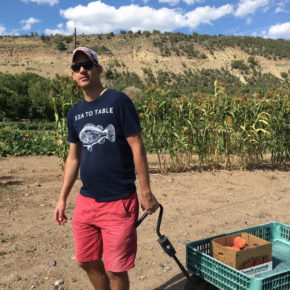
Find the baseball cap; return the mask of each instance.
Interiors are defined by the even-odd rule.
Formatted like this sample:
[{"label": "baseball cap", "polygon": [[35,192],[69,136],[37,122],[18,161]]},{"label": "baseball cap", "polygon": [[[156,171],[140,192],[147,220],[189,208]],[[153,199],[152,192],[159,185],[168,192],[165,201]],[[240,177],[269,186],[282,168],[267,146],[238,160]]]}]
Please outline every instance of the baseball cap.
[{"label": "baseball cap", "polygon": [[98,64],[98,59],[96,53],[92,50],[86,47],[77,47],[73,52],[71,56],[71,63],[73,63],[74,58],[77,52],[83,52],[86,56],[87,54],[88,58],[96,64]]}]

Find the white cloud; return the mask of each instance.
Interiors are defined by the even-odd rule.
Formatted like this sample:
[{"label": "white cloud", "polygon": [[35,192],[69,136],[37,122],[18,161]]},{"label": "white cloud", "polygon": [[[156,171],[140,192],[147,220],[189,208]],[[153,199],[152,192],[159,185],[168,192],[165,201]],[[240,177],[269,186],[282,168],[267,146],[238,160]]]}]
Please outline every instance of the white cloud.
[{"label": "white cloud", "polygon": [[254,32],[250,35],[253,37],[257,37],[259,35],[255,32]]},{"label": "white cloud", "polygon": [[175,5],[179,4],[180,0],[158,0],[159,3],[166,3],[170,5],[171,6],[177,6]]},{"label": "white cloud", "polygon": [[255,14],[256,10],[257,10],[262,7],[265,8],[268,4],[269,6],[269,0],[240,0],[238,4],[238,7],[235,13],[236,16],[239,17],[243,18],[249,15],[250,14]]},{"label": "white cloud", "polygon": [[5,26],[4,27],[1,23],[0,25],[0,35],[13,35],[15,36],[20,35],[19,30],[17,29],[13,29],[8,31]]},{"label": "white cloud", "polygon": [[49,35],[62,34],[60,35],[69,34],[65,31],[66,30],[62,28],[64,27],[63,23],[59,23],[57,26],[57,29],[46,29],[45,32],[48,36]]},{"label": "white cloud", "polygon": [[267,37],[275,39],[277,38],[281,38],[290,39],[290,22],[285,22],[287,23],[279,24],[275,25],[270,27],[267,34]]},{"label": "white cloud", "polygon": [[6,28],[5,27],[0,25],[0,35],[4,35],[6,30]]},{"label": "white cloud", "polygon": [[57,26],[57,29],[47,29],[45,30],[45,34],[50,35],[60,34],[64,35],[69,33],[62,27],[64,26],[63,23],[59,23]]},{"label": "white cloud", "polygon": [[290,1],[285,0],[287,1],[282,1],[277,3],[277,6],[275,10],[275,13],[286,13],[290,11],[285,8],[286,4]]},{"label": "white cloud", "polygon": [[22,29],[25,30],[30,30],[33,24],[38,23],[41,21],[35,18],[31,17],[29,19],[25,20],[21,20],[21,22],[19,23],[23,24]]},{"label": "white cloud", "polygon": [[64,35],[71,34],[73,33],[69,33],[65,30],[59,29],[45,29],[45,34],[48,35],[57,35],[55,34]]},{"label": "white cloud", "polygon": [[[119,9],[105,4],[100,1],[90,2],[87,6],[79,5],[65,10],[61,10],[60,13],[64,18],[68,20],[66,24],[66,34],[71,34],[76,26],[78,33],[84,33],[88,34],[97,33],[107,33],[118,30],[123,29],[135,31],[142,30],[152,30],[154,29],[162,31],[170,31],[176,28],[183,26],[184,22],[184,17],[173,9],[163,8],[157,10],[147,6],[141,7],[133,4],[128,6],[121,6]],[[52,30],[46,30],[47,34]]]},{"label": "white cloud", "polygon": [[48,29],[44,30],[46,34],[72,34],[75,27],[78,33],[92,34],[105,33],[122,30],[142,31],[147,30],[171,31],[181,28],[195,28],[202,24],[212,24],[212,22],[228,14],[234,13],[232,5],[225,5],[217,8],[208,6],[196,8],[196,9],[184,14],[181,9],[173,9],[167,8],[155,9],[148,6],[140,6],[133,4],[117,8],[98,1],[90,2],[87,6],[80,5],[59,11],[61,15],[66,21],[66,25],[64,28]]},{"label": "white cloud", "polygon": [[249,17],[246,19],[246,24],[249,25],[252,23],[252,19],[253,18]]},{"label": "white cloud", "polygon": [[233,6],[228,4],[222,6],[218,8],[207,6],[203,7],[199,7],[194,10],[190,12],[186,13],[187,25],[193,29],[197,27],[201,24],[212,24],[212,21],[216,20],[222,17],[233,13]]},{"label": "white cloud", "polygon": [[59,3],[59,0],[23,0],[21,1],[25,3],[32,2],[39,4],[49,4],[50,6],[54,6],[54,5]]},{"label": "white cloud", "polygon": [[256,32],[251,34],[253,35],[252,36],[258,37],[257,36],[261,37],[268,38],[267,33],[267,31],[266,30],[262,30],[260,34]]},{"label": "white cloud", "polygon": [[184,2],[188,5],[192,5],[196,3],[202,3],[206,1],[204,0],[183,0],[183,2]]},{"label": "white cloud", "polygon": [[286,12],[284,8],[280,7],[278,7],[275,9],[275,13],[277,13]]}]

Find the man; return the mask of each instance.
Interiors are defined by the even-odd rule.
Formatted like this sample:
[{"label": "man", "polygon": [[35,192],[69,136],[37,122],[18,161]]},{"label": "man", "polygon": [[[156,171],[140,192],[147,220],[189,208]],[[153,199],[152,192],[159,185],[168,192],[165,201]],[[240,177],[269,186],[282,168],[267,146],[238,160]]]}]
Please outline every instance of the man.
[{"label": "man", "polygon": [[95,289],[102,290],[129,290],[129,281],[127,271],[134,267],[137,245],[136,231],[135,224],[138,218],[139,207],[135,184],[135,169],[140,183],[141,199],[141,208],[151,214],[156,211],[159,205],[155,197],[151,192],[146,154],[142,140],[138,115],[132,102],[124,93],[109,89],[105,89],[100,80],[102,70],[95,52],[85,47],[78,47],[73,52],[71,58],[72,78],[82,90],[84,96],[83,100],[74,106],[68,113],[68,140],[70,144],[69,153],[65,164],[64,177],[59,199],[54,214],[54,219],[58,225],[64,225],[67,220],[65,213],[67,199],[77,177],[79,168],[81,179],[83,184],[77,198],[73,219],[73,228],[76,258],[77,262],[86,272]]}]

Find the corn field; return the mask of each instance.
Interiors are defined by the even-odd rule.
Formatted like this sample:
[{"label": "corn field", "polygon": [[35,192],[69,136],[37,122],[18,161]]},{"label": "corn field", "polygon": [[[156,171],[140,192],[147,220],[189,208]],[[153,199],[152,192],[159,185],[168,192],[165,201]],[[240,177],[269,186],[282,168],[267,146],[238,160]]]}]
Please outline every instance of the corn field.
[{"label": "corn field", "polygon": [[[197,94],[191,97],[170,98],[166,96],[171,92],[150,87],[145,93],[144,97],[134,102],[139,112],[147,151],[157,154],[160,172],[171,171],[177,172],[190,169],[194,166],[210,169],[221,168],[231,169],[237,166],[242,169],[250,169],[257,168],[264,164],[264,154],[271,154],[270,164],[272,168],[282,168],[289,165],[290,153],[290,88],[281,88],[267,92],[264,96],[257,94],[250,96],[229,96],[221,83],[215,82],[215,91],[214,95],[202,96]],[[199,158],[193,162],[194,155]]]},{"label": "corn field", "polygon": [[[158,168],[160,172],[179,172],[189,170],[193,168],[202,169],[215,169],[224,168],[229,170],[234,168],[251,169],[262,167],[278,168],[283,169],[289,168],[290,154],[290,88],[280,88],[268,91],[265,95],[255,94],[250,96],[238,95],[228,95],[222,83],[215,82],[215,92],[211,95],[195,94],[191,96],[170,97],[170,90],[158,89],[153,86],[144,91],[141,97],[134,102],[140,118],[145,146],[148,152],[156,154],[158,158]],[[55,113],[55,130],[49,132],[43,131],[43,138],[37,139],[35,134],[29,131],[19,130],[17,138],[9,130],[0,130],[0,150],[1,156],[17,156],[30,155],[29,151],[24,148],[42,148],[42,151],[34,149],[35,154],[58,155],[62,169],[68,153],[66,115],[71,106],[78,101],[76,88],[69,83],[63,82],[61,94],[55,94],[52,89],[51,96]],[[38,141],[43,140],[43,147]]]}]

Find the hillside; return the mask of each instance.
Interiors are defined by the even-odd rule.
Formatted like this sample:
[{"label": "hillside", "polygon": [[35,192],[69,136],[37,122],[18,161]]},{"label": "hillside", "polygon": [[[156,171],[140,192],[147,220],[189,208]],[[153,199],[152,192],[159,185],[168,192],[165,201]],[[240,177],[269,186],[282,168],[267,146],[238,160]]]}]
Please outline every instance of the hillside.
[{"label": "hillside", "polygon": [[[134,34],[82,35],[77,37],[77,44],[98,48],[100,61],[106,70],[114,68],[121,71],[135,72],[142,77],[143,72],[142,68],[150,67],[153,71],[164,70],[178,73],[183,71],[185,67],[194,71],[198,69],[219,69],[224,68],[243,79],[245,74],[231,68],[231,61],[243,60],[246,64],[249,57],[253,54],[259,65],[259,70],[263,73],[270,73],[281,79],[281,73],[289,73],[290,65],[290,41],[282,41],[284,48],[278,41],[270,40],[273,50],[263,55],[254,55],[253,50],[247,53],[241,44],[245,39],[238,37],[234,38],[234,44],[228,45],[228,37],[209,37],[204,40],[180,34],[144,34]],[[5,36],[0,38],[0,51],[3,56],[0,65],[0,72],[17,73],[27,71],[31,71],[46,77],[52,77],[56,74],[69,74],[69,56],[74,47],[73,37],[51,36],[53,37],[25,36],[17,37]],[[61,51],[56,48],[57,42],[64,42],[65,50]],[[256,42],[256,48],[260,39],[249,38],[245,40],[251,39],[251,45]],[[278,48],[284,49],[279,54]],[[262,50],[265,51],[265,43]],[[227,40],[223,43],[222,38]],[[209,46],[210,42],[214,45]],[[276,48],[276,56],[274,50]]]},{"label": "hillside", "polygon": [[[200,35],[196,34],[188,35],[179,33],[139,32],[135,33],[122,31],[118,34],[82,35],[77,36],[77,46],[88,46],[98,52],[100,62],[104,68],[103,78],[109,86],[122,90],[129,86],[144,88],[153,84],[158,87],[171,89],[180,94],[189,94],[193,92],[212,93],[214,80],[223,81],[229,93],[244,93],[259,92],[264,93],[266,89],[284,86],[289,87],[290,69],[290,41],[280,39],[276,40],[249,37],[219,36]],[[70,75],[70,55],[74,47],[74,36],[40,36],[32,34],[31,36],[0,36],[0,52],[3,56],[0,62],[0,73],[12,73],[31,72],[47,78],[53,78],[57,75]]]}]

